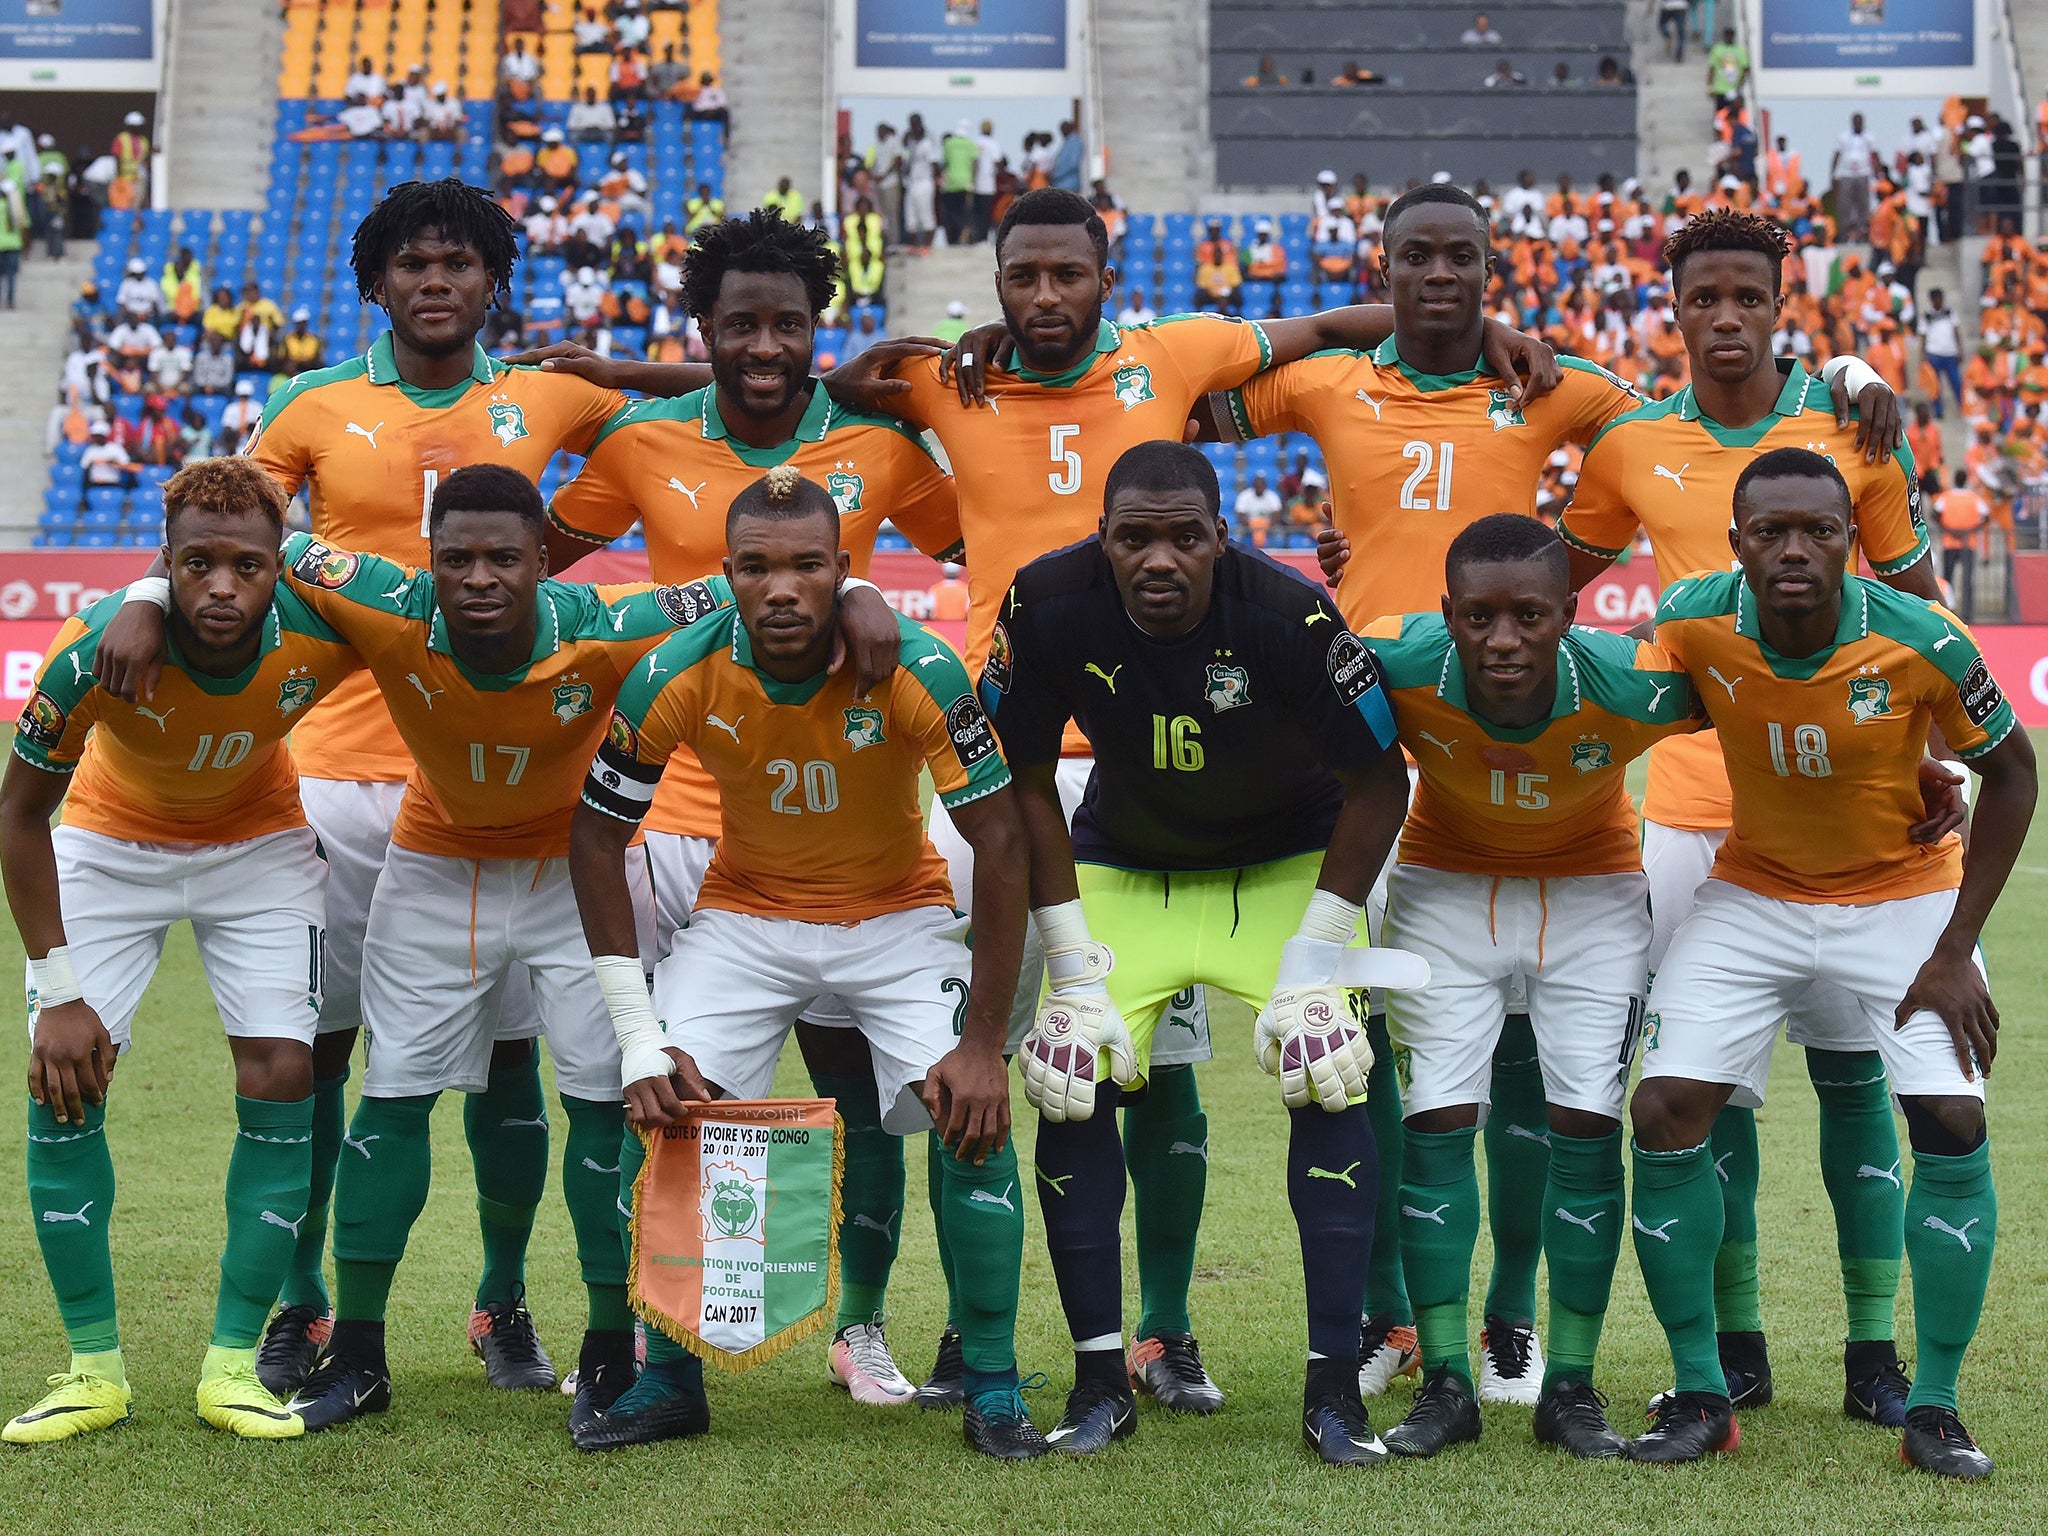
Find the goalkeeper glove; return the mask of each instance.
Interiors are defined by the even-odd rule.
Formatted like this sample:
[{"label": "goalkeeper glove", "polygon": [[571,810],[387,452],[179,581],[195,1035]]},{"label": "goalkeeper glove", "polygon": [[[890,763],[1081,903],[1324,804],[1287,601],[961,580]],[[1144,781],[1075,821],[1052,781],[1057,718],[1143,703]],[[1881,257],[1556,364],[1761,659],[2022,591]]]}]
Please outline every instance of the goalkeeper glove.
[{"label": "goalkeeper glove", "polygon": [[1085,1121],[1094,1113],[1096,1084],[1106,1055],[1109,1077],[1124,1087],[1139,1082],[1135,1048],[1127,1026],[1104,984],[1114,965],[1113,952],[1090,938],[1079,900],[1033,910],[1045,952],[1052,987],[1019,1051],[1026,1099],[1051,1122]]}]

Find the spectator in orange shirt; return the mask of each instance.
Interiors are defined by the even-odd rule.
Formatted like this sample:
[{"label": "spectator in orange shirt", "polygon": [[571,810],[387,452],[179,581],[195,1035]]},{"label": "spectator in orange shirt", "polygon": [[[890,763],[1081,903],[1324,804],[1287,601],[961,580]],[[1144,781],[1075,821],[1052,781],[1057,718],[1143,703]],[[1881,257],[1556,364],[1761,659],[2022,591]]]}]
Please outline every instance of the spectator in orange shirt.
[{"label": "spectator in orange shirt", "polygon": [[1285,250],[1274,237],[1273,226],[1269,220],[1261,219],[1255,227],[1254,237],[1246,252],[1246,276],[1253,280],[1276,282],[1285,281],[1288,269],[1288,258]]},{"label": "spectator in orange shirt", "polygon": [[[1950,593],[1952,606],[1966,624],[1974,621],[1974,570],[1980,542],[1992,516],[1983,496],[1971,488],[1969,472],[1959,469],[1954,473],[1953,488],[1934,498],[1943,541],[1942,574]],[[1939,487],[1939,478],[1931,473],[1923,478],[1923,486]]]},{"label": "spectator in orange shirt", "polygon": [[942,566],[941,580],[928,590],[932,601],[932,617],[935,621],[964,623],[969,615],[968,585],[963,578],[963,566],[949,561]]},{"label": "spectator in orange shirt", "polygon": [[[1945,466],[1945,450],[1940,425],[1933,417],[1929,403],[1921,400],[1915,404],[1915,419],[1906,429],[1909,449],[1916,467],[1923,474],[1939,475]],[[1935,489],[1939,490],[1938,480]]]},{"label": "spectator in orange shirt", "polygon": [[1231,313],[1236,312],[1243,275],[1235,244],[1223,235],[1220,219],[1210,219],[1207,225],[1207,236],[1196,248],[1196,288],[1203,297]]}]

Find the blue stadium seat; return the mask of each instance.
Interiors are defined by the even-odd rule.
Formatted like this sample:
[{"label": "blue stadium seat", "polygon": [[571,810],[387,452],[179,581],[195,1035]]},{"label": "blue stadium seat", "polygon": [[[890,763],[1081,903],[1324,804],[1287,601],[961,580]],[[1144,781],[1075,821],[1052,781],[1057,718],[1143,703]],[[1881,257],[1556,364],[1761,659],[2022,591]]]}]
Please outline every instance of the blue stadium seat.
[{"label": "blue stadium seat", "polygon": [[45,508],[38,517],[37,526],[39,531],[45,533],[60,529],[69,529],[75,521],[75,509],[69,507]]},{"label": "blue stadium seat", "polygon": [[40,532],[36,535],[33,542],[35,547],[50,548],[69,548],[74,546],[74,535],[68,527]]},{"label": "blue stadium seat", "polygon": [[83,531],[75,538],[75,547],[92,548],[112,548],[117,546],[117,535],[114,531],[105,529]]},{"label": "blue stadium seat", "polygon": [[115,547],[141,549],[157,547],[161,542],[161,536],[158,530],[137,528],[131,529],[125,528],[116,536]]},{"label": "blue stadium seat", "polygon": [[79,526],[90,529],[105,528],[117,527],[121,520],[121,513],[118,507],[108,508],[89,505],[79,516]]}]

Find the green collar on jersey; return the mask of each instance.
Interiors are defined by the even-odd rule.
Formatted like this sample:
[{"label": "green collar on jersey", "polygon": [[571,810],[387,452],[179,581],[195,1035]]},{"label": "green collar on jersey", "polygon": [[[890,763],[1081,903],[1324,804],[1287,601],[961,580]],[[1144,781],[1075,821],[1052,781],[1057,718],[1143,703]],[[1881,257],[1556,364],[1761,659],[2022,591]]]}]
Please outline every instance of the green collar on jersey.
[{"label": "green collar on jersey", "polygon": [[1776,676],[1798,680],[1813,678],[1828,661],[1839,646],[1870,635],[1869,594],[1861,578],[1847,574],[1844,579],[1839,620],[1832,644],[1806,657],[1786,657],[1775,651],[1762,637],[1760,625],[1760,606],[1745,577],[1738,571],[1735,581],[1735,632],[1756,643],[1761,654]]},{"label": "green collar on jersey", "polygon": [[1056,388],[1071,386],[1086,374],[1103,355],[1113,352],[1121,344],[1121,332],[1117,326],[1105,319],[1099,322],[1096,338],[1092,348],[1074,365],[1060,373],[1047,373],[1024,367],[1017,367],[1009,370],[1011,376],[1021,381]]},{"label": "green collar on jersey", "polygon": [[549,583],[544,581],[536,594],[536,636],[532,653],[526,662],[510,672],[501,674],[479,672],[471,668],[452,648],[443,615],[436,602],[432,609],[429,627],[428,649],[451,657],[466,681],[481,691],[506,692],[523,682],[531,666],[558,650],[561,642],[561,621]]},{"label": "green collar on jersey", "polygon": [[217,696],[233,696],[244,690],[268,654],[281,646],[282,619],[275,599],[263,621],[263,635],[256,654],[247,667],[231,677],[220,677],[196,669],[183,653],[177,643],[174,630],[166,626],[165,637],[167,662],[182,672],[204,693]]},{"label": "green collar on jersey", "polygon": [[755,673],[770,703],[799,705],[809,703],[828,681],[829,673],[822,671],[796,683],[783,682],[762,671],[754,660],[750,637],[745,625],[735,608],[731,621],[733,630],[732,661]]},{"label": "green collar on jersey", "polygon": [[1427,393],[1450,389],[1471,383],[1483,374],[1491,376],[1492,371],[1485,366],[1483,357],[1468,369],[1448,375],[1428,374],[1417,370],[1400,357],[1396,336],[1390,335],[1368,355],[1377,366],[1395,366],[1418,390]]},{"label": "green collar on jersey", "polygon": [[809,402],[793,434],[788,440],[768,448],[753,447],[731,436],[719,410],[717,385],[707,386],[704,391],[701,432],[705,438],[723,440],[736,457],[749,466],[766,469],[783,463],[793,456],[801,444],[822,441],[830,430],[835,412],[829,393],[814,376]]},{"label": "green collar on jersey", "polygon": [[1582,704],[1582,690],[1578,664],[1569,644],[1562,639],[1559,644],[1557,686],[1552,706],[1547,716],[1529,726],[1516,728],[1499,725],[1478,714],[1469,703],[1464,676],[1454,644],[1447,649],[1438,689],[1439,696],[1472,719],[1493,739],[1522,744],[1537,739],[1555,721],[1578,712]]},{"label": "green collar on jersey", "polygon": [[1721,446],[1735,448],[1754,447],[1781,419],[1798,416],[1804,411],[1811,378],[1801,364],[1793,360],[1786,373],[1786,380],[1769,412],[1750,427],[1732,429],[1704,416],[1699,407],[1693,387],[1689,384],[1674,397],[1676,415],[1682,420],[1696,422]]},{"label": "green collar on jersey", "polygon": [[397,385],[411,402],[423,409],[444,409],[457,403],[468,391],[472,383],[489,384],[494,383],[500,372],[487,352],[478,344],[473,343],[471,370],[468,378],[458,384],[437,390],[423,389],[405,382],[399,375],[391,331],[387,330],[376,338],[366,355],[369,382],[375,385]]}]

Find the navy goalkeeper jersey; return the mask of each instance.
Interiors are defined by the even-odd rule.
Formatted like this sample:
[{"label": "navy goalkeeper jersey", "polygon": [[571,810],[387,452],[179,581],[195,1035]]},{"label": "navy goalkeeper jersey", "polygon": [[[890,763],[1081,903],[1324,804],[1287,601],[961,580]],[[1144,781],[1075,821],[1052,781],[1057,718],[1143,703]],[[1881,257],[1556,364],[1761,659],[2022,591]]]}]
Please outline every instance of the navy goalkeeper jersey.
[{"label": "navy goalkeeper jersey", "polygon": [[1013,767],[1056,761],[1065,723],[1072,718],[1095,750],[1096,764],[1072,827],[1076,859],[1131,869],[1184,871],[1240,867],[1325,849],[1344,796],[1332,771],[1365,770],[1393,745],[1396,726],[1373,658],[1317,587],[1261,553],[1229,547],[1217,565],[1209,610],[1193,631],[1169,642],[1151,638],[1128,616],[1104,551],[1093,538],[1038,559],[1019,571],[994,632],[980,691]]}]

